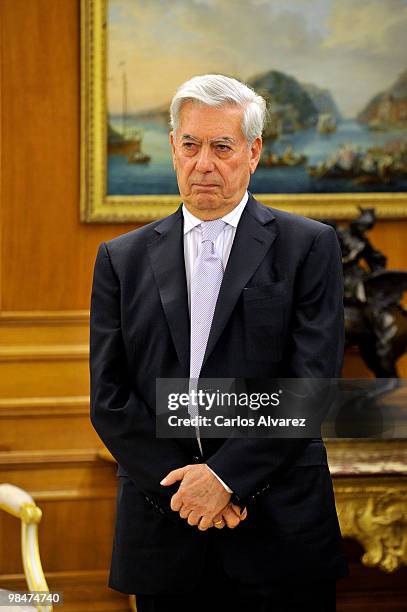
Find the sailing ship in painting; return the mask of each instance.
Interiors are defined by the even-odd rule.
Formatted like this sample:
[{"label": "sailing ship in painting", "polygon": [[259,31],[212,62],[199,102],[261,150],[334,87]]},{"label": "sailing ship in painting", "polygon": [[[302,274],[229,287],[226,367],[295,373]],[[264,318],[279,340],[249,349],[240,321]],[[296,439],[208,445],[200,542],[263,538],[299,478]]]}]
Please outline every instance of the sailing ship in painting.
[{"label": "sailing ship in painting", "polygon": [[260,167],[290,167],[303,165],[307,160],[307,156],[302,154],[295,154],[293,151],[292,145],[288,144],[285,150],[282,155],[278,155],[272,152],[267,154],[263,153],[260,160]]},{"label": "sailing ship in painting", "polygon": [[142,148],[143,136],[141,131],[135,129],[129,130],[125,130],[121,133],[114,129],[109,123],[108,128],[108,151],[109,155],[126,155],[128,163],[148,163],[152,157],[142,152]]},{"label": "sailing ship in painting", "polygon": [[127,78],[126,72],[123,70],[122,77],[122,126],[121,131],[114,129],[110,123],[108,123],[108,155],[123,155],[127,156],[127,162],[131,164],[146,164],[150,162],[151,156],[142,151],[143,137],[142,130],[128,127],[128,106],[127,101],[128,97]]},{"label": "sailing ship in painting", "polygon": [[322,134],[330,134],[336,131],[336,124],[335,117],[330,113],[323,113],[319,115],[317,127],[318,131]]},{"label": "sailing ship in painting", "polygon": [[[326,178],[351,178],[356,185],[381,184],[389,184],[394,180],[407,178],[407,138],[398,138],[389,141],[381,146],[376,145],[363,149],[359,146],[344,144],[329,158],[317,165],[308,167],[308,174],[319,179]],[[388,132],[394,130],[405,130],[407,126],[407,71],[404,71],[394,85],[388,90],[374,97],[357,117],[360,124],[364,125],[371,131]]]},{"label": "sailing ship in painting", "polygon": [[[294,151],[294,145],[286,139],[292,134],[308,133],[308,141],[313,140],[336,133],[343,120],[330,93],[313,85],[302,85],[291,77],[279,72],[272,71],[254,78],[250,83],[255,89],[269,100],[272,109],[268,121],[275,126],[271,136],[266,133],[260,167],[275,168],[305,166],[308,176],[314,179],[350,179],[354,186],[379,184],[388,185],[397,180],[407,178],[407,139],[403,132],[407,129],[407,71],[403,72],[392,87],[388,90],[374,97],[359,114],[356,119],[358,125],[371,131],[389,133],[399,130],[402,136],[389,140],[383,144],[364,147],[354,141],[341,143],[324,159],[317,163],[307,165],[309,157],[302,151]],[[280,150],[284,142],[284,151]],[[296,138],[297,143],[302,141]]]},{"label": "sailing ship in painting", "polygon": [[389,184],[392,180],[407,177],[407,141],[394,140],[381,147],[372,147],[365,150],[345,144],[329,159],[315,166],[309,166],[307,170],[310,176],[320,179],[325,178],[345,178],[352,179],[355,185],[381,184]]}]

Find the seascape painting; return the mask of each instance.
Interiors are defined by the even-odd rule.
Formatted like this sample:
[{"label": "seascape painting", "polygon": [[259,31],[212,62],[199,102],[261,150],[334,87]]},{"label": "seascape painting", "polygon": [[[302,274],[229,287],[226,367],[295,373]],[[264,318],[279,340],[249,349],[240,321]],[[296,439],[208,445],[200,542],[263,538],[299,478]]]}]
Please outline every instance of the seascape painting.
[{"label": "seascape painting", "polygon": [[245,81],[268,100],[269,118],[265,131],[262,158],[249,187],[256,194],[320,194],[407,193],[407,0],[160,0],[108,0],[107,5],[106,127],[107,149],[106,191],[108,196],[170,195],[178,193],[168,142],[170,101],[177,87],[195,74],[220,73]]}]

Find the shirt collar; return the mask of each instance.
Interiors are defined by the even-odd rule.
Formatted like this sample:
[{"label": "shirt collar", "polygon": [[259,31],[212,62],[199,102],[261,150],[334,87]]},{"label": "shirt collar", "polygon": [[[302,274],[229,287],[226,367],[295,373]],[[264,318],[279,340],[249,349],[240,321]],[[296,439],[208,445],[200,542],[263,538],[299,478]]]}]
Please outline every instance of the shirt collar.
[{"label": "shirt collar", "polygon": [[[243,212],[245,206],[248,200],[248,192],[246,191],[242,199],[238,205],[231,211],[221,218],[224,222],[236,228]],[[183,205],[182,210],[184,218],[184,235],[191,231],[194,228],[202,223],[202,220],[196,217]]]}]

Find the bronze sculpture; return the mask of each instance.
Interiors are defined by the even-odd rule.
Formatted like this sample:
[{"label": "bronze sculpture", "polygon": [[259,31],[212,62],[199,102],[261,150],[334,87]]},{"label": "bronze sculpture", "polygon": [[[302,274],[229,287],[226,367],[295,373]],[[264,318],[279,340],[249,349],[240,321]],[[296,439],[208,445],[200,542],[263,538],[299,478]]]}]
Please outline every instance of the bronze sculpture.
[{"label": "bronze sculpture", "polygon": [[374,226],[376,219],[374,208],[359,208],[361,214],[349,223],[349,227],[341,227],[330,221],[326,222],[335,227],[341,247],[344,277],[344,297],[346,346],[357,345],[364,362],[377,378],[397,378],[398,374],[396,362],[407,349],[407,311],[400,302],[404,293],[407,289],[407,271],[386,270],[387,257],[372,245],[365,233]]}]

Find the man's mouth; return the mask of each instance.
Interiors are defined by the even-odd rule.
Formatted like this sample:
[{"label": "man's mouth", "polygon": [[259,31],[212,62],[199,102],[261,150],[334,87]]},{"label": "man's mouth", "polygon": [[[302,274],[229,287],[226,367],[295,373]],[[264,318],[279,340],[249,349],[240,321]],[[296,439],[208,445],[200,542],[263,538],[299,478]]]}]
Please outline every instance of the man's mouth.
[{"label": "man's mouth", "polygon": [[213,189],[219,187],[219,185],[217,184],[212,184],[208,183],[208,184],[197,183],[193,183],[192,187],[197,187],[201,189]]}]

